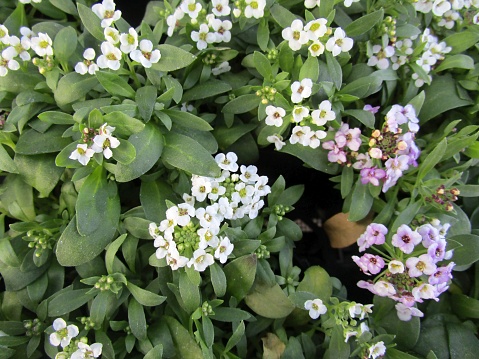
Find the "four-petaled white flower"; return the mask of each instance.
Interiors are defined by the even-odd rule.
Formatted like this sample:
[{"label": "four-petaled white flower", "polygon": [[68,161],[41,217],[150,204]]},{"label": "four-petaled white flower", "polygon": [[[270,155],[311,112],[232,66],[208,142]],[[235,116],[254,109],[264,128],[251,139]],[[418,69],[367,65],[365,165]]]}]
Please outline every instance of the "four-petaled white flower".
[{"label": "four-petaled white flower", "polygon": [[199,30],[200,31],[192,31],[191,34],[191,38],[196,44],[198,50],[202,50],[207,48],[208,44],[214,43],[216,39],[216,35],[213,33],[208,30],[210,30],[207,24],[201,24]]},{"label": "four-petaled white flower", "polygon": [[34,52],[39,56],[43,57],[44,56],[52,56],[53,54],[52,41],[48,34],[44,33],[38,33],[38,36],[34,37],[32,37],[31,42],[31,47]]},{"label": "four-petaled white flower", "polygon": [[193,257],[188,263],[188,267],[194,266],[195,270],[199,272],[202,272],[208,267],[214,263],[214,257],[209,253],[208,253],[203,249],[199,248],[193,253]]},{"label": "four-petaled white flower", "polygon": [[331,52],[333,56],[338,56],[342,52],[347,52],[352,49],[353,44],[353,40],[347,36],[343,29],[337,27],[334,33],[334,36],[329,39],[326,44],[326,49]]},{"label": "four-petaled white flower", "polygon": [[7,75],[9,69],[14,71],[19,69],[20,67],[19,63],[13,58],[17,55],[17,53],[13,47],[9,47],[2,51],[0,59],[0,76],[3,77]]},{"label": "four-petaled white flower", "polygon": [[119,43],[120,41],[120,34],[118,30],[112,27],[106,27],[105,29],[104,27],[104,32],[105,40],[115,45]]},{"label": "four-petaled white flower", "polygon": [[345,7],[349,7],[351,6],[353,2],[358,2],[361,0],[344,0],[344,5]]},{"label": "four-petaled white flower", "polygon": [[212,70],[211,71],[214,76],[217,76],[223,73],[229,72],[231,70],[231,66],[230,66],[228,61],[224,61],[216,67],[212,68]]},{"label": "four-petaled white flower", "polygon": [[376,359],[383,356],[386,352],[386,348],[383,341],[380,341],[376,343],[369,348],[369,358],[374,359]]},{"label": "four-petaled white flower", "polygon": [[102,55],[98,56],[97,63],[100,68],[109,68],[113,70],[118,70],[120,67],[120,61],[122,57],[121,51],[111,43],[106,41],[101,44]]},{"label": "four-petaled white flower", "polygon": [[82,342],[78,342],[78,347],[79,349],[72,354],[70,358],[73,359],[86,359],[97,358],[101,355],[102,351],[102,348],[103,344],[99,343],[94,343],[90,345],[86,344]]},{"label": "four-petaled white flower", "polygon": [[86,166],[95,153],[94,149],[88,148],[88,144],[78,144],[76,149],[70,154],[69,158],[73,160],[78,160],[81,164]]},{"label": "four-petaled white flower", "polygon": [[305,0],[304,2],[304,6],[309,9],[313,8],[317,6],[319,7],[320,5],[321,0]]},{"label": "four-petaled white flower", "polygon": [[309,37],[307,32],[303,30],[303,24],[301,20],[297,19],[292,22],[291,26],[286,28],[282,30],[282,35],[283,39],[287,40],[290,48],[294,51],[297,51],[301,49],[301,47],[309,41]]},{"label": "four-petaled white flower", "polygon": [[336,117],[335,113],[332,109],[332,105],[330,101],[326,100],[325,100],[320,103],[320,104],[318,109],[314,110],[313,111],[311,115],[313,123],[318,126],[323,126],[329,121],[333,121]]},{"label": "four-petaled white flower", "polygon": [[194,0],[183,0],[183,1],[180,6],[180,9],[192,19],[197,19],[198,15],[202,8],[202,5]]},{"label": "four-petaled white flower", "polygon": [[265,110],[267,116],[265,120],[265,123],[269,126],[274,126],[278,127],[282,126],[283,122],[283,118],[286,114],[286,112],[283,108],[270,105],[268,105]]},{"label": "four-petaled white flower", "polygon": [[146,68],[151,68],[152,64],[156,63],[160,60],[161,56],[160,50],[157,49],[153,50],[153,44],[150,40],[144,39],[140,41],[139,50],[133,50],[130,54],[131,59],[142,64]]},{"label": "four-petaled white flower", "polygon": [[120,141],[116,138],[110,135],[106,134],[99,134],[94,137],[93,142],[91,149],[97,153],[103,153],[103,156],[107,159],[111,158],[113,154],[110,148],[116,148],[120,145]]},{"label": "four-petaled white flower", "polygon": [[6,45],[9,45],[10,41],[9,43],[10,38],[8,28],[7,29],[4,25],[0,25],[0,42]]},{"label": "four-petaled white flower", "polygon": [[88,48],[84,50],[83,56],[85,60],[82,62],[78,62],[75,67],[75,71],[78,73],[83,75],[87,73],[94,75],[99,69],[98,65],[92,60],[95,58],[95,52],[93,48]]},{"label": "four-petaled white flower", "polygon": [[266,4],[266,0],[245,0],[246,5],[247,5],[244,10],[244,14],[246,18],[250,18],[253,17],[257,19],[262,18],[264,15],[264,11]]},{"label": "four-petaled white flower", "polygon": [[236,154],[234,152],[230,152],[226,154],[220,153],[215,156],[215,160],[218,165],[221,169],[233,172],[237,171],[239,167],[237,163],[238,158]]},{"label": "four-petaled white flower", "polygon": [[224,237],[219,244],[215,251],[214,257],[218,259],[223,265],[227,260],[228,256],[233,252],[234,246],[230,241],[228,237]]},{"label": "four-petaled white flower", "polygon": [[304,305],[304,309],[309,310],[309,315],[312,319],[316,319],[321,315],[326,313],[327,312],[327,308],[323,303],[321,299],[316,299],[312,300],[307,300]]},{"label": "four-petaled white flower", "polygon": [[28,61],[32,58],[31,57],[27,50],[29,50],[31,46],[31,42],[29,39],[25,38],[20,39],[16,36],[11,36],[10,39],[10,47],[14,49],[16,55],[14,56],[19,56],[22,60],[27,61]]},{"label": "four-petaled white flower", "polygon": [[229,5],[229,0],[212,0],[212,11],[214,15],[219,17],[223,16],[227,16],[231,13],[231,9]]},{"label": "four-petaled white flower", "polygon": [[116,6],[113,0],[103,0],[102,4],[94,4],[91,9],[101,20],[101,27],[105,28],[111,26],[113,22],[119,20],[121,16],[121,10],[115,10]]},{"label": "four-petaled white flower", "polygon": [[53,328],[56,332],[51,333],[49,338],[51,345],[56,346],[62,345],[62,349],[63,348],[70,344],[71,339],[75,337],[79,334],[79,330],[77,326],[73,325],[74,324],[69,325],[61,318],[57,318],[53,323]]},{"label": "four-petaled white flower", "polygon": [[311,96],[312,92],[312,88],[313,84],[311,79],[307,78],[304,78],[301,82],[299,81],[295,81],[291,86],[292,95],[291,96],[291,101],[294,103],[300,103],[303,99],[308,98]]}]

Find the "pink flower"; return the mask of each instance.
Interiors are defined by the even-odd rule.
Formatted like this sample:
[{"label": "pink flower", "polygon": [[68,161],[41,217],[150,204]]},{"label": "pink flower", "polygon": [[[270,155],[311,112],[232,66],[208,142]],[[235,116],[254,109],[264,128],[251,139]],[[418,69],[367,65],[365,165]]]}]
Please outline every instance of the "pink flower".
[{"label": "pink flower", "polygon": [[323,148],[329,150],[328,155],[328,159],[330,162],[337,163],[344,163],[347,161],[346,154],[340,147],[338,147],[334,141],[328,141],[323,143]]},{"label": "pink flower", "polygon": [[365,168],[361,169],[360,173],[361,177],[361,183],[364,184],[370,183],[374,185],[374,186],[378,186],[380,185],[379,180],[384,178],[386,177],[386,173],[387,172],[382,169],[378,169],[377,167],[374,167],[370,168]]},{"label": "pink flower", "polygon": [[422,238],[420,234],[413,230],[407,225],[403,224],[398,228],[397,233],[392,236],[392,245],[400,249],[403,253],[409,254],[413,251],[415,246],[421,242]]},{"label": "pink flower", "polygon": [[361,133],[360,129],[356,128],[350,129],[348,123],[343,123],[338,131],[335,135],[335,140],[339,147],[343,148],[343,147],[347,146],[353,151],[358,151],[359,148],[362,142],[360,137]]},{"label": "pink flower", "polygon": [[413,307],[409,307],[405,305],[402,303],[397,303],[395,307],[397,311],[398,318],[403,321],[407,321],[411,320],[412,316],[415,316],[422,317],[425,315],[418,309]]},{"label": "pink flower", "polygon": [[368,275],[373,274],[378,274],[382,269],[385,265],[383,258],[379,256],[366,253],[362,257],[352,256],[353,261],[357,264],[364,273]]},{"label": "pink flower", "polygon": [[385,236],[388,232],[388,229],[384,225],[376,223],[372,223],[367,227],[365,232],[358,238],[357,243],[359,247],[359,251],[361,252],[373,245],[379,245],[384,244],[385,240]]}]

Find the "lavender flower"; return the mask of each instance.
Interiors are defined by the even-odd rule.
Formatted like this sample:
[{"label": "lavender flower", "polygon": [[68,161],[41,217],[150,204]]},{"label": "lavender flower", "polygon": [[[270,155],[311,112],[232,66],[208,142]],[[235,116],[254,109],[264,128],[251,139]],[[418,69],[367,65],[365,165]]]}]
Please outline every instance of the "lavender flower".
[{"label": "lavender flower", "polygon": [[392,245],[400,249],[403,253],[409,254],[413,251],[415,246],[421,243],[422,238],[420,234],[413,230],[408,226],[404,224],[398,228],[397,233],[392,236]]}]

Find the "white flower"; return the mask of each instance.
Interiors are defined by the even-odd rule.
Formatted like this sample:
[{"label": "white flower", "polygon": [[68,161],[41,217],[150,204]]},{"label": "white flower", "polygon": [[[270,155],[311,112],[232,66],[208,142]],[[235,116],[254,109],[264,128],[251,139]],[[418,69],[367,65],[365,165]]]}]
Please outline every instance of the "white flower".
[{"label": "white flower", "polygon": [[256,195],[262,197],[262,196],[266,196],[267,194],[271,193],[271,189],[269,185],[267,185],[268,179],[268,177],[266,176],[260,176],[255,184]]},{"label": "white flower", "polygon": [[193,256],[188,263],[188,267],[194,266],[195,270],[199,272],[203,272],[206,268],[214,263],[214,258],[211,254],[207,253],[206,253],[204,249],[198,248],[193,254]]},{"label": "white flower", "polygon": [[433,14],[439,17],[442,17],[447,11],[451,10],[451,3],[447,0],[435,0],[433,4],[432,9]]},{"label": "white flower", "polygon": [[335,33],[334,31],[334,36],[329,39],[326,44],[326,49],[331,52],[333,56],[337,56],[342,52],[347,52],[351,49],[353,45],[353,41],[351,38],[347,37],[345,31],[340,28],[336,28]]},{"label": "white flower", "polygon": [[80,333],[78,327],[72,324],[67,326],[66,322],[61,318],[57,318],[53,323],[53,328],[56,332],[51,333],[49,338],[50,340],[50,344],[54,346],[59,346],[60,344],[63,348],[70,344],[71,339],[75,337]]},{"label": "white flower", "polygon": [[15,50],[15,56],[19,56],[23,61],[28,61],[32,58],[31,57],[27,50],[29,50],[31,46],[31,41],[28,39],[24,39],[20,40],[17,36],[11,36],[10,39],[10,43],[11,47]]},{"label": "white flower", "polygon": [[393,285],[388,282],[382,281],[384,280],[380,280],[374,284],[374,289],[376,294],[380,296],[388,296],[396,294],[396,291]]},{"label": "white flower", "polygon": [[140,49],[131,51],[130,54],[131,59],[142,64],[146,68],[151,68],[152,64],[156,63],[160,60],[161,56],[160,50],[157,49],[153,50],[153,44],[150,40],[145,39],[141,40],[139,45]]},{"label": "white flower", "polygon": [[118,70],[120,67],[120,61],[122,57],[121,51],[111,43],[106,41],[101,44],[102,55],[98,56],[97,63],[100,68],[109,68],[113,70]]},{"label": "white flower", "polygon": [[166,212],[166,218],[175,221],[178,225],[183,226],[187,226],[191,219],[195,214],[195,208],[187,203],[182,203],[177,206],[173,206],[169,208]]},{"label": "white flower", "polygon": [[53,54],[52,41],[48,34],[42,33],[38,33],[38,36],[34,37],[32,37],[31,42],[31,47],[34,52],[39,56],[43,57],[44,56],[52,56]]},{"label": "white flower", "polygon": [[229,72],[231,70],[231,66],[230,66],[228,61],[224,61],[216,67],[212,68],[212,70],[211,71],[214,76],[217,76],[223,73]]},{"label": "white flower", "polygon": [[253,165],[246,166],[242,165],[241,165],[240,169],[241,173],[240,177],[241,181],[242,181],[248,184],[253,184],[259,179],[259,175],[257,173],[257,167]]},{"label": "white flower", "polygon": [[120,34],[118,30],[112,27],[106,27],[104,30],[104,32],[105,40],[115,45],[119,43],[120,41]]},{"label": "white flower", "polygon": [[200,238],[199,247],[200,248],[205,249],[209,246],[210,247],[216,248],[219,244],[219,237],[218,239],[217,235],[219,232],[220,228],[218,227],[212,227],[210,228],[202,228],[198,229],[197,233]]},{"label": "white flower", "polygon": [[111,26],[113,22],[119,20],[121,16],[121,11],[119,10],[114,11],[116,6],[113,0],[103,0],[102,4],[95,4],[92,6],[92,10],[101,20],[101,27],[105,28]]},{"label": "white flower", "polygon": [[309,143],[309,147],[313,148],[314,149],[319,147],[320,145],[320,140],[325,138],[327,135],[326,131],[318,130],[316,131],[311,131],[310,134]]},{"label": "white flower", "polygon": [[231,9],[229,6],[229,1],[227,0],[212,0],[212,10],[213,14],[219,17],[222,16],[227,16],[231,13]]},{"label": "white flower", "polygon": [[220,168],[228,171],[235,172],[238,170],[238,166],[237,162],[238,158],[236,154],[234,152],[230,152],[226,154],[220,153],[215,156],[215,160]]},{"label": "white flower", "polygon": [[353,2],[358,2],[361,0],[344,0],[344,5],[345,7],[349,7],[351,6]]},{"label": "white flower", "polygon": [[103,153],[103,156],[107,159],[111,158],[113,154],[110,148],[116,148],[120,145],[120,141],[116,138],[110,135],[106,134],[99,134],[94,137],[93,142],[91,149],[97,153]]},{"label": "white flower", "polygon": [[305,118],[308,116],[309,116],[309,108],[302,106],[295,106],[292,112],[293,117],[293,121],[296,123],[300,123]]},{"label": "white flower", "polygon": [[7,75],[9,69],[14,71],[19,69],[20,67],[19,63],[13,58],[17,55],[17,54],[14,48],[12,47],[8,47],[2,51],[0,61],[0,76],[3,77]]},{"label": "white flower", "polygon": [[309,9],[313,8],[317,6],[319,7],[320,5],[321,0],[305,0],[304,2],[304,6]]},{"label": "white flower", "polygon": [[324,36],[328,30],[327,25],[327,19],[321,18],[308,22],[304,28],[310,40],[315,41]]},{"label": "white flower", "polygon": [[301,20],[297,19],[292,22],[291,27],[288,27],[282,30],[282,35],[283,39],[287,40],[290,48],[294,51],[301,49],[302,45],[306,44],[310,40],[307,32],[303,30],[303,24]]},{"label": "white flower", "polygon": [[395,307],[397,311],[398,318],[403,321],[407,321],[411,320],[412,316],[423,317],[424,315],[420,310],[414,307],[409,307],[402,303],[396,303]]},{"label": "white flower", "polygon": [[291,144],[295,144],[298,143],[304,146],[309,146],[310,144],[310,140],[311,136],[310,134],[311,130],[310,127],[306,126],[295,126],[292,131],[292,133],[289,140]]},{"label": "white flower", "polygon": [[311,44],[308,48],[309,51],[312,56],[317,57],[324,53],[325,49],[325,47],[323,43],[322,43],[318,40],[317,40],[312,43]]},{"label": "white flower", "polygon": [[383,356],[386,352],[386,348],[383,341],[380,341],[376,343],[369,348],[369,358],[372,359],[376,359]]},{"label": "white flower", "polygon": [[82,342],[78,342],[78,347],[79,349],[72,354],[70,358],[73,359],[83,359],[98,358],[101,354],[102,352],[102,348],[103,344],[99,343],[94,343],[91,345],[86,344]]},{"label": "white flower", "polygon": [[202,5],[194,0],[183,0],[183,1],[180,6],[180,9],[192,19],[197,19],[198,15],[202,8]]},{"label": "white flower", "polygon": [[222,21],[218,19],[213,19],[210,25],[213,29],[215,31],[214,34],[216,38],[215,42],[229,42],[231,39],[231,34],[230,29],[231,31],[232,25],[231,21],[227,20]]},{"label": "white flower", "polygon": [[286,144],[283,140],[282,136],[275,134],[276,135],[271,135],[266,138],[269,143],[274,143],[275,147],[276,150],[280,151],[285,144]]},{"label": "white flower", "polygon": [[195,216],[200,222],[200,226],[204,228],[219,228],[221,220],[221,218],[218,214],[218,204],[213,205],[205,207],[207,208],[201,207],[195,210]]},{"label": "white flower", "polygon": [[312,80],[308,78],[304,78],[304,79],[300,81],[302,82],[296,81],[291,85],[292,96],[291,94],[291,101],[294,103],[300,103],[303,99],[311,97],[313,83],[312,85]]},{"label": "white flower", "polygon": [[391,260],[388,265],[388,267],[389,271],[393,274],[399,274],[404,273],[404,269],[405,269],[404,265],[401,261],[397,260]]},{"label": "white flower", "polygon": [[316,319],[321,315],[326,313],[327,312],[327,308],[323,303],[321,299],[316,299],[312,300],[307,300],[304,305],[304,309],[309,310],[309,315],[312,319]]},{"label": "white flower", "polygon": [[171,270],[176,270],[179,268],[185,267],[188,264],[189,260],[188,258],[180,255],[176,247],[175,246],[171,246],[166,257],[166,260],[168,264],[173,269]]},{"label": "white flower", "polygon": [[268,105],[265,110],[267,116],[265,120],[266,125],[270,126],[274,126],[278,127],[282,126],[283,122],[283,118],[286,114],[286,112],[283,108],[270,105]]},{"label": "white flower", "polygon": [[31,2],[36,3],[41,3],[42,0],[19,0],[20,3],[25,4],[30,4]]},{"label": "white flower", "polygon": [[83,56],[85,60],[82,62],[78,62],[75,67],[75,71],[80,74],[84,75],[88,72],[89,74],[94,75],[99,69],[98,65],[92,61],[95,57],[95,52],[93,48],[88,48],[84,50]]},{"label": "white flower", "polygon": [[81,164],[86,166],[90,160],[90,158],[94,156],[95,151],[87,146],[87,144],[78,144],[76,149],[70,154],[69,158],[73,160],[78,160]]},{"label": "white flower", "polygon": [[247,5],[245,9],[244,10],[244,14],[246,18],[250,18],[253,17],[257,19],[262,18],[264,15],[264,11],[266,4],[266,0],[245,0],[246,5]]},{"label": "white flower", "polygon": [[162,236],[157,236],[154,241],[154,245],[157,249],[155,254],[158,259],[160,259],[165,258],[170,250],[171,247],[174,246],[174,242],[166,239]]},{"label": "white flower", "polygon": [[208,44],[214,43],[216,39],[216,35],[214,33],[210,32],[209,33],[209,28],[207,24],[201,24],[199,30],[200,31],[192,31],[191,34],[191,38],[196,44],[198,50],[202,50],[207,48]]},{"label": "white flower", "polygon": [[374,45],[372,49],[374,55],[371,56],[368,60],[367,65],[370,66],[375,66],[379,69],[387,69],[389,66],[389,58],[390,58],[395,54],[395,50],[393,46],[387,46],[383,49],[380,45]]},{"label": "white flower", "polygon": [[214,257],[218,259],[223,265],[227,260],[228,256],[233,252],[234,246],[230,241],[228,237],[224,237],[219,244],[215,251]]},{"label": "white flower", "polygon": [[0,42],[6,45],[9,45],[10,41],[9,43],[10,38],[8,29],[3,25],[0,25]]},{"label": "white flower", "polygon": [[336,117],[335,113],[332,109],[332,105],[330,101],[326,100],[325,100],[320,103],[320,104],[317,110],[314,110],[311,114],[312,119],[312,123],[313,123],[318,126],[323,126],[329,121],[333,121]]},{"label": "white flower", "polygon": [[211,192],[211,188],[212,188],[210,180],[204,177],[194,175],[192,178],[192,182],[191,193],[196,199],[197,201],[201,202],[205,200],[207,195]]},{"label": "white flower", "polygon": [[460,15],[457,11],[450,10],[446,12],[438,23],[438,26],[442,26],[446,28],[447,29],[452,29],[454,26],[456,21],[460,19]]},{"label": "white flower", "polygon": [[167,21],[168,28],[167,30],[167,34],[170,38],[173,34],[175,29],[178,25],[178,21],[182,19],[184,16],[184,12],[178,7],[173,14],[168,16],[166,21]]}]

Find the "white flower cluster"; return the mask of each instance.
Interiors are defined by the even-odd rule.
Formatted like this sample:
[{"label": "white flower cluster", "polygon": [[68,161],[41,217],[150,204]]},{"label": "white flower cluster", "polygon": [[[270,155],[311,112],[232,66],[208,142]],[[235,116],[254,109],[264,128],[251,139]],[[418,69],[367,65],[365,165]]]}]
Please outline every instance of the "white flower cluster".
[{"label": "white flower cluster", "polygon": [[[69,158],[73,160],[78,160],[81,164],[86,166],[95,153],[103,153],[103,156],[107,159],[111,158],[113,154],[110,148],[116,148],[120,145],[120,141],[116,137],[112,136],[112,134],[116,127],[108,126],[106,122],[99,129],[92,141],[93,142],[91,146],[88,146],[87,143],[78,144],[76,149],[72,152]],[[86,136],[90,135],[87,128],[87,131]],[[85,141],[89,142],[88,141],[88,136]]]},{"label": "white flower cluster", "polygon": [[331,38],[332,29],[327,26],[327,19],[323,18],[319,18],[309,22],[304,26],[302,21],[299,19],[294,20],[290,26],[282,30],[282,36],[284,40],[288,41],[288,45],[293,51],[297,51],[301,49],[303,45],[309,45],[308,49],[311,55],[316,57],[324,53],[325,50],[331,52],[333,56],[337,56],[342,52],[348,52],[353,47],[353,40],[347,36],[342,28],[336,28],[332,37]]},{"label": "white flower cluster", "polygon": [[[266,125],[270,126],[281,127],[285,117],[290,118],[291,122],[296,124],[292,131],[289,141],[292,145],[298,143],[304,146],[308,146],[314,149],[320,147],[320,140],[326,138],[326,133],[323,126],[328,122],[333,120],[337,117],[332,109],[331,101],[326,100],[322,101],[319,105],[317,109],[312,110],[307,106],[300,103],[311,96],[313,83],[311,79],[307,78],[300,81],[295,81],[291,86],[292,95],[291,96],[291,101],[296,104],[290,114],[286,114],[285,108],[268,105],[265,110],[267,116],[265,120]],[[280,150],[285,144],[279,134],[266,137],[268,142],[274,143],[277,150]]]},{"label": "white flower cluster", "polygon": [[57,318],[53,323],[54,332],[50,334],[49,340],[51,345],[56,346],[61,346],[63,350],[55,355],[55,359],[64,359],[68,358],[73,359],[83,359],[98,358],[102,352],[102,343],[94,343],[88,346],[86,338],[75,341],[75,343],[71,342],[73,338],[77,337],[79,333],[79,330],[77,326],[72,324],[68,325],[62,318]]},{"label": "white flower cluster", "polygon": [[247,216],[251,219],[256,218],[260,209],[264,206],[263,197],[270,193],[270,188],[267,184],[268,180],[267,176],[258,176],[256,166],[238,166],[236,153],[231,152],[226,154],[219,153],[215,159],[222,171],[221,177],[215,178],[193,175],[192,180],[191,195],[187,194],[182,195],[185,202],[170,207],[166,212],[166,219],[159,224],[151,223],[149,227],[150,235],[155,239],[156,255],[158,259],[166,258],[166,262],[174,270],[187,266],[193,266],[195,270],[201,272],[214,263],[215,259],[225,264],[234,247],[227,236],[221,236],[221,228],[224,221],[229,220],[240,219]]},{"label": "white flower cluster", "polygon": [[[479,5],[479,0],[419,0],[413,4],[416,10],[424,13],[428,13],[432,12],[439,26],[444,27],[447,29],[452,29],[455,25],[457,21],[463,21],[463,16],[462,12],[466,11],[470,11],[475,8],[477,12]],[[474,24],[479,24],[479,12],[476,13],[472,19]]]},{"label": "white flower cluster", "polygon": [[88,73],[92,75],[96,73],[99,69],[110,69],[115,71],[120,68],[123,55],[129,55],[131,59],[146,68],[150,68],[153,64],[158,62],[161,58],[160,50],[154,48],[153,43],[147,39],[138,40],[138,34],[134,28],[130,28],[128,33],[121,33],[114,27],[114,22],[120,19],[121,15],[121,11],[115,10],[116,6],[113,0],[103,0],[102,4],[96,4],[92,6],[92,10],[101,20],[101,25],[104,29],[105,40],[101,45],[101,55],[99,55],[95,64],[94,60],[96,55],[94,49],[88,48],[83,52],[84,61],[76,63],[75,71],[80,74],[84,75]]},{"label": "white flower cluster", "polygon": [[205,17],[200,13],[204,6],[195,0],[183,0],[173,13],[167,17],[167,24],[168,26],[167,35],[171,37],[175,33],[176,28],[180,26],[182,19],[184,24],[189,23],[196,27],[196,30],[191,31],[191,38],[196,44],[197,50],[203,50],[207,48],[209,44],[228,42],[231,40],[232,21],[219,18],[231,15],[231,9],[228,0],[212,0],[210,12]]},{"label": "white flower cluster", "polygon": [[0,25],[0,76],[6,76],[9,70],[14,71],[20,69],[20,65],[19,61],[30,61],[31,59],[30,49],[34,51],[39,56],[45,58],[50,62],[53,55],[52,41],[48,34],[42,33],[35,34],[27,27],[21,27],[20,30],[21,38],[14,35],[9,35],[9,31],[4,25]]}]

